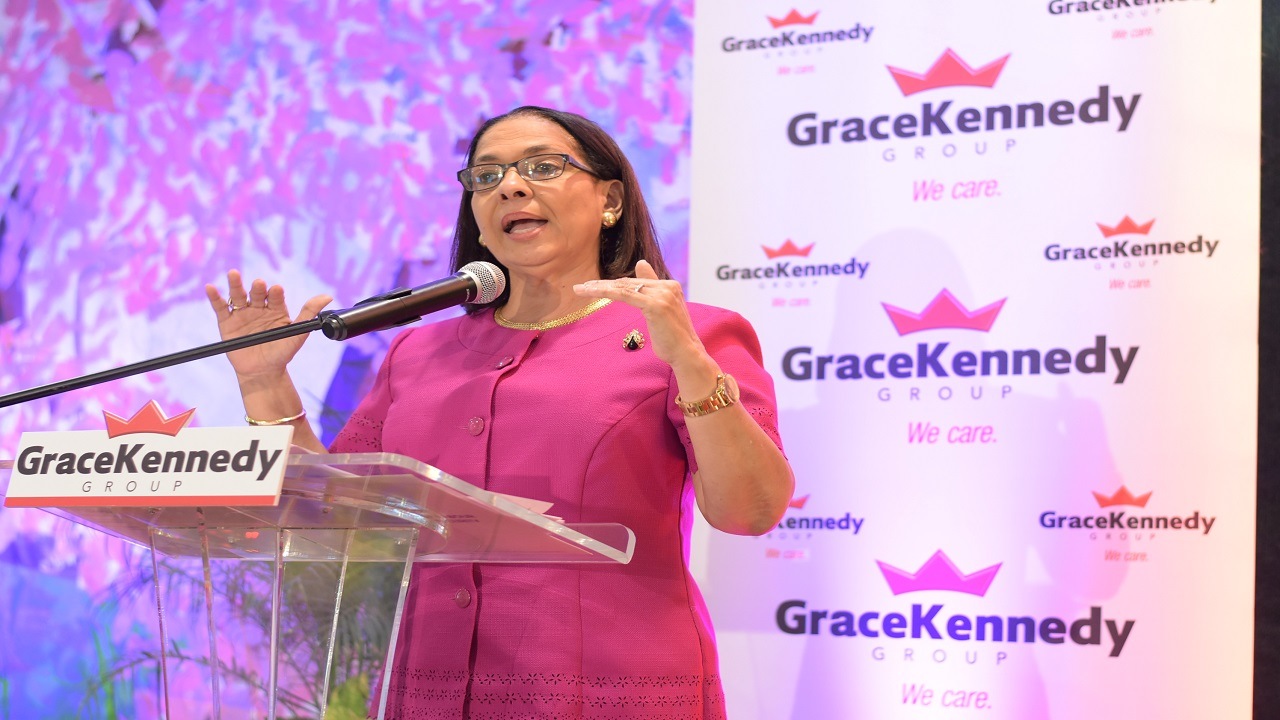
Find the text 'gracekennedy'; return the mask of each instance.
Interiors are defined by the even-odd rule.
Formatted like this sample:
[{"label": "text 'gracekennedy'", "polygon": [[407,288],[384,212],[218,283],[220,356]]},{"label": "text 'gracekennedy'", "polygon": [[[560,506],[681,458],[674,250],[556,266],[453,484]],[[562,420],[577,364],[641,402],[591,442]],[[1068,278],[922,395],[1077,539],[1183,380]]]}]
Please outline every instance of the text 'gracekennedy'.
[{"label": "text 'gracekennedy'", "polygon": [[99,475],[144,473],[191,474],[210,472],[257,472],[257,481],[263,481],[280,458],[282,451],[278,449],[273,451],[259,450],[259,440],[253,440],[245,449],[235,452],[227,450],[144,451],[144,443],[120,444],[116,450],[109,452],[46,452],[44,445],[33,445],[23,450],[17,460],[14,471],[21,475]]},{"label": "text 'gracekennedy'", "polygon": [[1106,374],[1110,359],[1115,368],[1114,384],[1123,384],[1135,360],[1139,347],[1120,348],[1108,346],[1106,335],[1098,335],[1094,345],[1074,352],[1059,347],[1047,350],[1033,349],[961,351],[948,354],[949,342],[917,344],[916,353],[873,353],[862,356],[854,354],[816,354],[811,346],[789,348],[782,357],[782,372],[788,379],[800,381],[835,379],[844,380],[899,378],[960,377],[1055,374],[1064,375],[1074,371],[1083,374]]}]

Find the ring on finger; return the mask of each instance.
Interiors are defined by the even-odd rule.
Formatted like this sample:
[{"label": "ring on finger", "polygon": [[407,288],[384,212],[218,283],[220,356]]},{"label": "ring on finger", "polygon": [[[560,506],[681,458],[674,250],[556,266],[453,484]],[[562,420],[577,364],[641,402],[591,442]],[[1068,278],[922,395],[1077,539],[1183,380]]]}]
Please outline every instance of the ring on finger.
[{"label": "ring on finger", "polygon": [[631,292],[636,293],[641,293],[644,289],[645,286],[641,283],[637,283],[629,288],[628,288]]},{"label": "ring on finger", "polygon": [[228,312],[233,312],[240,309],[244,309],[251,306],[247,303],[244,305],[236,305],[233,300],[227,300],[227,306]]}]

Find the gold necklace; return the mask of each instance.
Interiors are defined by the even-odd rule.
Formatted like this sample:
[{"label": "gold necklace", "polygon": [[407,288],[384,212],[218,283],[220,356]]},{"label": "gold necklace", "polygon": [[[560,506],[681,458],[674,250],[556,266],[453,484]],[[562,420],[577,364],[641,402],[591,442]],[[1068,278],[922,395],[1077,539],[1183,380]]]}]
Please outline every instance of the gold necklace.
[{"label": "gold necklace", "polygon": [[500,310],[495,310],[494,319],[500,326],[511,329],[542,331],[566,325],[577,321],[593,313],[609,304],[612,300],[608,298],[599,298],[578,311],[548,321],[532,323],[514,322],[507,319],[502,315]]}]

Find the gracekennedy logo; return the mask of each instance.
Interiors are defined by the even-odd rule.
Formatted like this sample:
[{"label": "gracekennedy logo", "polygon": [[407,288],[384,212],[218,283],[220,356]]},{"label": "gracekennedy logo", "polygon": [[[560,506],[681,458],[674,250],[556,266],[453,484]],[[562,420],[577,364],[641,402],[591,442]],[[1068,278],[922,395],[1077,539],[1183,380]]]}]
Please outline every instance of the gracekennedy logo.
[{"label": "gracekennedy logo", "polygon": [[[260,450],[256,439],[240,450],[192,451],[178,449],[165,451],[151,450],[146,440],[122,444],[108,451],[60,452],[56,448],[30,444],[21,451],[15,464],[15,472],[20,475],[103,475],[162,474],[169,476],[228,471],[257,473],[257,480],[263,480],[281,458],[282,450]],[[109,412],[104,412],[108,439],[137,434],[149,434],[176,438],[189,422],[195,410],[190,409],[172,418],[167,418],[153,399],[128,420]]]},{"label": "gracekennedy logo", "polygon": [[[918,111],[890,112],[860,116],[822,118],[815,112],[798,113],[788,121],[786,133],[789,142],[799,147],[843,143],[987,133],[1023,129],[1116,123],[1117,132],[1127,131],[1141,95],[1113,95],[1109,85],[1098,85],[1096,92],[1081,99],[1032,100],[1019,102],[998,102],[989,105],[953,108],[953,100],[923,102]],[[894,66],[885,66],[904,97],[939,89],[971,87],[985,89],[994,88],[1009,59],[1009,53],[975,67],[948,47],[927,70],[917,72]]]},{"label": "gracekennedy logo", "polygon": [[1046,246],[1043,254],[1046,259],[1052,261],[1079,261],[1124,260],[1132,258],[1155,258],[1171,255],[1198,255],[1207,259],[1212,258],[1219,244],[1220,240],[1205,240],[1203,235],[1197,235],[1195,239],[1185,240],[1150,239],[1149,236],[1156,221],[1152,219],[1140,224],[1126,214],[1121,220],[1113,225],[1108,225],[1102,222],[1095,223],[1103,239],[1109,241],[1101,244],[1083,244],[1076,246],[1065,246],[1057,243]]},{"label": "gracekennedy logo", "polygon": [[881,303],[895,328],[900,336],[922,331],[941,329],[966,329],[986,332],[990,330],[1006,300],[1002,299],[981,308],[970,312],[948,289],[944,288],[922,311],[916,313],[885,303]]},{"label": "gracekennedy logo", "polygon": [[907,572],[882,561],[876,561],[886,582],[895,596],[902,594],[930,590],[939,590],[966,593],[980,597],[984,597],[1001,565],[1000,563],[970,574],[964,574],[940,548],[916,572]]},{"label": "gracekennedy logo", "polygon": [[812,26],[817,18],[818,14],[816,11],[807,16],[801,15],[796,9],[792,8],[788,14],[782,18],[767,17],[769,23],[773,29],[778,29],[789,26],[796,25],[801,25]]},{"label": "gracekennedy logo", "polygon": [[1113,226],[1109,226],[1100,222],[1096,224],[1104,238],[1110,238],[1117,235],[1134,234],[1147,235],[1155,223],[1154,219],[1140,225],[1127,215],[1125,215],[1120,222]]},{"label": "gracekennedy logo", "polygon": [[780,18],[766,16],[769,27],[774,32],[742,38],[728,35],[720,43],[721,51],[728,53],[747,52],[761,50],[778,50],[810,47],[833,43],[854,42],[868,42],[874,29],[856,22],[854,26],[824,27],[817,24],[820,12],[816,11],[806,15],[793,8],[788,14]]},{"label": "gracekennedy logo", "polygon": [[795,244],[789,237],[783,244],[776,248],[772,248],[762,245],[761,248],[768,259],[773,259],[792,256],[808,258],[816,243],[810,243],[802,248]]},{"label": "gracekennedy logo", "polygon": [[765,280],[788,279],[805,279],[832,276],[851,276],[858,280],[864,278],[869,267],[869,261],[860,261],[851,255],[847,261],[820,262],[810,257],[817,243],[800,246],[788,238],[785,242],[775,247],[764,245],[760,246],[765,259],[772,262],[763,264],[734,266],[727,263],[716,268],[716,278],[721,281]]},{"label": "gracekennedy logo", "polygon": [[888,70],[904,96],[909,96],[922,91],[940,88],[965,86],[993,88],[1009,57],[1007,54],[977,69],[973,68],[952,50],[948,48],[926,72],[918,73],[892,66],[886,66]]},{"label": "gracekennedy logo", "polygon": [[6,506],[147,506],[217,504],[274,505],[280,491],[292,429],[284,427],[186,428],[195,409],[168,418],[153,400],[128,419],[104,411],[106,430],[23,433],[5,502]]},{"label": "gracekennedy logo", "polygon": [[[968,350],[952,350],[950,342],[919,342],[913,352],[829,353],[820,355],[810,346],[791,347],[782,356],[782,373],[788,379],[800,381],[927,378],[1060,375],[1079,374],[1114,374],[1114,384],[1123,384],[1132,367],[1139,348],[1109,346],[1106,335],[1096,335],[1092,345],[1074,349],[1064,347]],[[1005,298],[971,311],[945,287],[918,313],[886,303],[882,304],[899,337],[919,332],[954,329],[989,332],[1005,303]]]},{"label": "gracekennedy logo", "polygon": [[[855,611],[844,609],[810,609],[806,600],[794,599],[780,603],[775,612],[775,624],[781,632],[792,635],[820,635],[900,640],[911,639],[951,640],[974,643],[1041,643],[1052,645],[1102,646],[1106,641],[1110,657],[1119,657],[1136,623],[1133,619],[1122,621],[1104,617],[1102,606],[1091,607],[1087,616],[1069,620],[1053,616],[1039,618],[1027,615],[944,614],[945,604],[915,603],[908,609]],[[941,549],[914,572],[903,571],[882,561],[876,561],[881,573],[894,596],[918,592],[952,592],[984,597],[1001,567],[999,563],[971,573],[964,573]]]},{"label": "gracekennedy logo", "polygon": [[1039,517],[1039,524],[1042,528],[1054,530],[1113,531],[1140,531],[1169,530],[1208,535],[1216,523],[1216,518],[1196,510],[1189,515],[1167,515],[1149,514],[1126,508],[1145,509],[1153,494],[1149,491],[1136,497],[1123,485],[1110,496],[1094,491],[1092,495],[1099,509],[1106,512],[1074,514],[1061,513],[1051,510],[1042,512]]},{"label": "gracekennedy logo", "polygon": [[151,400],[138,411],[128,420],[107,411],[103,412],[108,439],[131,434],[154,434],[176,437],[181,430],[187,426],[195,412],[194,408],[185,411],[171,418],[167,418],[155,400]]}]

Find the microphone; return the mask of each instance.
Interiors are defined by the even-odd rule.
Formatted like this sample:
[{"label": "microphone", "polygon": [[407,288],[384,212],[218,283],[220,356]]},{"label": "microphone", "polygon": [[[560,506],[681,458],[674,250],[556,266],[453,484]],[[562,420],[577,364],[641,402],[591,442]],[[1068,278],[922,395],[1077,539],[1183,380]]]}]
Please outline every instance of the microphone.
[{"label": "microphone", "polygon": [[322,312],[317,318],[321,323],[320,328],[327,338],[341,341],[367,333],[416,321],[426,314],[465,303],[485,304],[494,301],[506,288],[506,279],[500,268],[492,263],[477,261],[463,266],[455,275],[411,289],[402,288],[367,299],[348,309]]}]

